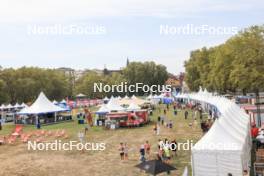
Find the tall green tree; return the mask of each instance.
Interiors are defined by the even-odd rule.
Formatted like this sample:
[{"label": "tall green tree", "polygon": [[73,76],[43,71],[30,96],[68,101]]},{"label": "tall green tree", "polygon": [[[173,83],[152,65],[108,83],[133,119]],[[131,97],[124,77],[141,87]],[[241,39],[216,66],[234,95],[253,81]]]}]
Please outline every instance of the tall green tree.
[{"label": "tall green tree", "polygon": [[223,44],[207,49],[206,47],[199,50],[192,51],[190,59],[185,63],[186,73],[186,81],[191,90],[198,90],[200,85],[213,91],[217,91],[221,93],[240,91],[244,93],[249,92],[253,92],[264,91],[264,25],[260,26],[253,26],[242,31],[238,34],[232,37]]}]

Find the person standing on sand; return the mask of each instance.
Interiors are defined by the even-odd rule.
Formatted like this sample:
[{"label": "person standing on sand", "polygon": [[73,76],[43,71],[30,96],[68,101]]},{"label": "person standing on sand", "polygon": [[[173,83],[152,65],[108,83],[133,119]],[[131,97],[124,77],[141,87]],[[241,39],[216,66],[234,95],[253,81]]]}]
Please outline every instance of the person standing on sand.
[{"label": "person standing on sand", "polygon": [[157,120],[160,125],[161,119],[161,118],[162,117],[158,116]]},{"label": "person standing on sand", "polygon": [[186,121],[188,117],[188,113],[189,114],[187,110],[186,109],[184,116],[185,114],[185,119]]},{"label": "person standing on sand", "polygon": [[156,135],[160,135],[160,127],[157,123]]},{"label": "person standing on sand", "polygon": [[154,134],[157,134],[157,122],[153,127]]},{"label": "person standing on sand", "polygon": [[79,140],[83,145],[84,141],[84,133],[80,131],[79,130],[78,135]]},{"label": "person standing on sand", "polygon": [[161,116],[161,125],[164,125],[165,117],[166,116]]},{"label": "person standing on sand", "polygon": [[146,141],[144,145],[145,150],[147,155],[150,156],[150,149],[151,147],[148,141]]},{"label": "person standing on sand", "polygon": [[2,129],[2,117],[0,115],[0,132]]},{"label": "person standing on sand", "polygon": [[85,127],[85,136],[87,134],[90,128],[90,125],[87,123]]},{"label": "person standing on sand", "polygon": [[125,148],[124,150],[124,144],[122,143],[121,142],[119,147],[120,159],[123,160],[124,160],[125,150],[124,152]]},{"label": "person standing on sand", "polygon": [[145,149],[144,145],[141,145],[140,149],[139,153],[140,151],[140,160],[141,162],[145,162],[146,161],[145,154]]},{"label": "person standing on sand", "polygon": [[124,160],[128,160],[128,150],[129,150],[126,142],[124,145]]}]

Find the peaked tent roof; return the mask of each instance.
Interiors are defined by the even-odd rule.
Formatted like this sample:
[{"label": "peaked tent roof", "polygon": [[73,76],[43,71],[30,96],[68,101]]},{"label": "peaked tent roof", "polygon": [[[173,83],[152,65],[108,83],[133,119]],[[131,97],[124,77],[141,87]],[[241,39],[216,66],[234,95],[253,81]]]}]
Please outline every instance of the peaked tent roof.
[{"label": "peaked tent roof", "polygon": [[3,104],[0,106],[0,109],[5,109],[6,106]]},{"label": "peaked tent roof", "polygon": [[96,110],[96,114],[101,114],[108,113],[110,111],[104,103],[97,112]]},{"label": "peaked tent roof", "polygon": [[138,99],[134,94],[131,98],[131,99],[136,100]]},{"label": "peaked tent roof", "polygon": [[141,109],[137,104],[133,103],[131,103],[127,109],[128,111],[131,110],[132,111],[136,110],[140,110]]},{"label": "peaked tent roof", "polygon": [[118,100],[111,99],[110,100],[106,106],[109,110],[110,111],[122,111],[125,109],[119,105],[117,101]]},{"label": "peaked tent roof", "polygon": [[251,145],[250,128],[250,119],[248,115],[233,102],[223,97],[219,96],[213,96],[213,94],[209,92],[205,89],[200,88],[199,93],[183,94],[177,95],[176,98],[186,98],[192,101],[199,102],[203,105],[208,104],[212,106],[216,107],[219,113],[219,117],[214,123],[210,130],[196,143],[192,149],[192,163],[193,171],[194,175],[206,175],[210,176],[221,175],[226,175],[227,173],[231,173],[235,175],[242,175],[243,170],[247,169],[250,158]]},{"label": "peaked tent roof", "polygon": [[18,103],[17,102],[14,106],[14,108],[21,108],[22,106]]},{"label": "peaked tent roof", "polygon": [[102,100],[106,101],[110,100],[109,99],[107,96]]},{"label": "peaked tent roof", "polygon": [[66,110],[60,107],[55,105],[47,98],[43,92],[41,92],[36,101],[29,107],[23,109],[17,114],[42,114],[58,112],[66,111]]},{"label": "peaked tent roof", "polygon": [[59,103],[64,104],[66,104],[67,103],[65,99],[64,99]]},{"label": "peaked tent roof", "polygon": [[9,104],[4,108],[6,109],[10,109],[15,108],[10,104]]},{"label": "peaked tent roof", "polygon": [[24,108],[29,106],[23,102],[21,105],[21,107],[25,107]]},{"label": "peaked tent roof", "polygon": [[86,95],[81,93],[75,96],[78,98],[86,97]]}]

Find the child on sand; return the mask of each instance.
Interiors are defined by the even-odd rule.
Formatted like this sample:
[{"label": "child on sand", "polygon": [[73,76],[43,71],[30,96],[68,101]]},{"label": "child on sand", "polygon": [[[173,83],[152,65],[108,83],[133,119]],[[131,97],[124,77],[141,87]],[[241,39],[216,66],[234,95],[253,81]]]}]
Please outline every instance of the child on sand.
[{"label": "child on sand", "polygon": [[145,150],[147,155],[149,156],[150,154],[150,149],[151,147],[148,141],[146,141],[146,143],[144,145]]},{"label": "child on sand", "polygon": [[123,160],[124,160],[125,150],[123,142],[122,144],[121,142],[119,147],[120,159]]},{"label": "child on sand", "polygon": [[128,147],[126,142],[124,145],[124,159],[127,160],[128,160]]}]

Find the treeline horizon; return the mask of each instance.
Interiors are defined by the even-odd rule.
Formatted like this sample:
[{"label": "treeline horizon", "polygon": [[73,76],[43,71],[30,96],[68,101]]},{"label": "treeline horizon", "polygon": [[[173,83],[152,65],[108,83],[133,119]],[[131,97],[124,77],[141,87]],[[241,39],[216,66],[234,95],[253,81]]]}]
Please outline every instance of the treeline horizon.
[{"label": "treeline horizon", "polygon": [[213,47],[208,48],[204,47],[191,52],[189,60],[185,62],[186,74],[185,80],[191,91],[198,91],[200,86],[213,92],[215,91],[222,94],[227,93],[235,93],[239,92],[244,94],[249,93],[259,93],[260,91],[264,91],[264,25],[252,26],[241,31],[236,35],[230,38],[223,44]]},{"label": "treeline horizon", "polygon": [[[106,70],[103,71],[103,75],[91,70],[87,72],[77,80],[74,76],[58,69],[52,69],[36,67],[24,67],[13,69],[15,68],[2,68],[0,71],[0,104],[7,103],[25,102],[27,103],[35,100],[42,90],[50,100],[61,100],[66,97],[73,98],[80,93],[86,94],[88,98],[102,98],[106,96],[110,97],[111,95],[120,96],[130,95],[130,94],[114,92],[115,93],[93,93],[93,84],[100,82],[110,85],[118,84],[122,82],[126,82],[129,84],[134,84],[138,82],[148,85],[163,85],[167,79],[169,75],[165,66],[160,64],[155,64],[155,62],[131,62],[119,72],[114,72],[112,73]],[[143,92],[139,92],[135,95],[143,95]]]}]

